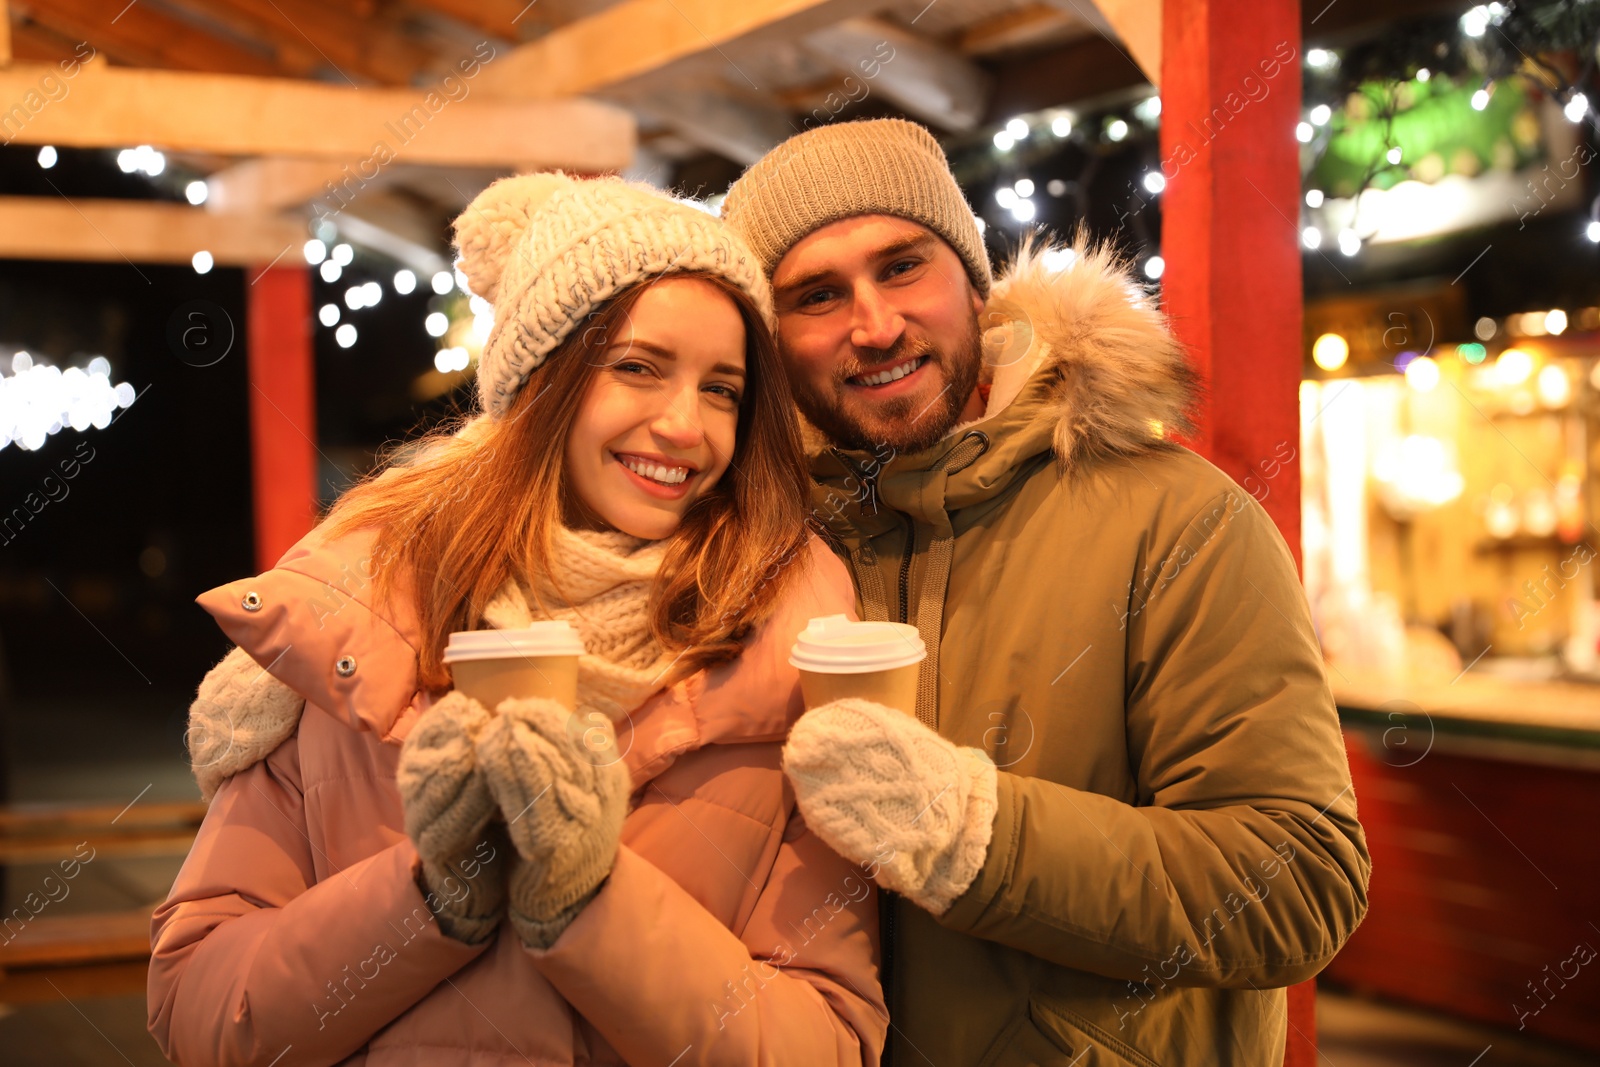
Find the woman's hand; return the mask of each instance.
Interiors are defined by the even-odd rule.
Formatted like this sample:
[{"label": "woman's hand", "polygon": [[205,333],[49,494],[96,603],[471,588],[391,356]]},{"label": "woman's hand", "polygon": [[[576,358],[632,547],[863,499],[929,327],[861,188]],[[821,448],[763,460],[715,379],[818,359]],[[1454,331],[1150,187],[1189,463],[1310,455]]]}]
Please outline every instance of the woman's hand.
[{"label": "woman's hand", "polygon": [[421,858],[421,885],[444,933],[455,939],[472,945],[489,939],[499,922],[506,903],[507,842],[504,828],[498,824],[495,800],[476,765],[475,741],[491,719],[484,705],[457,691],[450,691],[419,718],[403,744],[396,779],[403,806],[405,827]]},{"label": "woman's hand", "polygon": [[511,698],[500,703],[492,719],[477,736],[477,761],[489,789],[504,816],[514,850],[509,876],[509,918],[527,946],[548,949],[598,890],[614,863],[631,788],[630,776],[619,755],[612,725],[601,715],[585,726],[570,710],[553,700]]}]

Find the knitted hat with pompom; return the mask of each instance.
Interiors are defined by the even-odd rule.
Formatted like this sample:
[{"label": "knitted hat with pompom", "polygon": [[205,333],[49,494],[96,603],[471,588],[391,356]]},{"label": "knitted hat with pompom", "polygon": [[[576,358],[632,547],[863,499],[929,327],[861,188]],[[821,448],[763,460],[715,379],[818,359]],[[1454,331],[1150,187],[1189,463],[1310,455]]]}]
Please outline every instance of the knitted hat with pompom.
[{"label": "knitted hat with pompom", "polygon": [[717,218],[685,200],[675,199],[646,185],[615,178],[578,179],[556,172],[519,175],[498,180],[481,192],[453,223],[458,262],[472,292],[493,304],[495,321],[479,360],[478,390],[482,411],[500,419],[527,378],[569,334],[607,300],[637,282],[675,272],[704,271],[721,277],[749,295],[770,329],[774,326],[771,292],[760,264],[744,242]]}]

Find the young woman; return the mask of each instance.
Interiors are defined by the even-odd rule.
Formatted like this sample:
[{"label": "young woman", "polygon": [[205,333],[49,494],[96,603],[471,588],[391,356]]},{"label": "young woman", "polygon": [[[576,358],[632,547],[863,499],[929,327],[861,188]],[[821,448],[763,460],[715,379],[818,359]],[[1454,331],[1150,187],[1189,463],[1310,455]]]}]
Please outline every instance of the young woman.
[{"label": "young woman", "polygon": [[[205,677],[191,711],[190,751],[209,812],[172,891],[153,917],[148,1023],[164,1054],[179,1064],[877,1064],[887,1025],[877,973],[876,897],[869,876],[838,858],[805,828],[780,771],[779,748],[801,706],[787,649],[810,617],[853,609],[844,568],[804,531],[805,476],[791,401],[772,342],[770,294],[754,256],[712,216],[629,183],[531,174],[496,182],[455,222],[462,269],[497,313],[478,371],[482,411],[453,434],[426,438],[343,496],[327,518],[268,571],[199,596],[237,647]],[[570,620],[585,640],[576,711],[530,697],[487,708],[454,689],[441,653],[452,630],[519,627],[546,618]]]}]

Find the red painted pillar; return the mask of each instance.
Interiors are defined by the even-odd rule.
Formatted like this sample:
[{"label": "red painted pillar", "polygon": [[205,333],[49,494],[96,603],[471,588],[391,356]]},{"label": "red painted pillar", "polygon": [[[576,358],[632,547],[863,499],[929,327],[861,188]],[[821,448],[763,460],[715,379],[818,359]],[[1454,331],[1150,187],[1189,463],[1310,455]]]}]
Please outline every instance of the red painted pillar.
[{"label": "red painted pillar", "polygon": [[302,267],[275,267],[262,270],[247,270],[256,280],[247,286],[249,403],[256,570],[269,570],[286,551],[315,524],[317,496],[310,273]]},{"label": "red painted pillar", "polygon": [[[1302,287],[1299,236],[1300,175],[1295,127],[1301,116],[1300,11],[1297,0],[1163,0],[1161,149],[1166,185],[1163,214],[1163,302],[1209,389],[1192,446],[1250,491],[1272,516],[1298,563],[1301,556],[1298,386],[1302,367]],[[1314,981],[1289,989],[1286,1067],[1311,1067],[1316,1061]]]}]

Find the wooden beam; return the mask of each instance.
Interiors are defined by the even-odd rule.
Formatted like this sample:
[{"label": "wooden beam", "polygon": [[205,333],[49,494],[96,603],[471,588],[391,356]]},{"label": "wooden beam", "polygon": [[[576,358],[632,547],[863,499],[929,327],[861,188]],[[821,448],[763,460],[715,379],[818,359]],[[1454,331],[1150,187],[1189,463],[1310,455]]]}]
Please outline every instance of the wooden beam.
[{"label": "wooden beam", "polygon": [[617,170],[629,164],[636,136],[633,117],[617,107],[581,100],[539,102],[488,99],[465,80],[468,94],[454,102],[433,91],[361,89],[292,80],[160,71],[135,71],[86,65],[68,83],[71,95],[54,104],[38,96],[38,79],[46,73],[60,74],[55,67],[16,65],[0,72],[0,101],[14,101],[11,111],[0,112],[0,139],[32,144],[109,147],[146,143],[177,151],[208,151],[231,155],[286,155],[337,160],[350,164],[356,182],[370,181],[391,161],[601,171]]},{"label": "wooden beam", "polygon": [[964,55],[989,55],[1032,45],[1043,39],[1068,39],[1095,32],[1094,28],[1079,15],[1061,7],[1038,3],[1030,3],[1025,6],[1005,11],[963,29],[956,41],[956,48]]},{"label": "wooden beam", "polygon": [[[1092,4],[1112,30],[1115,36],[1152,85],[1159,86],[1161,82],[1163,46],[1163,0],[1092,0]],[[1091,0],[1054,0],[1077,10],[1079,14],[1092,19]]]},{"label": "wooden beam", "polygon": [[188,264],[197,251],[208,250],[218,265],[236,266],[268,262],[306,239],[303,222],[257,216],[222,215],[183,205],[148,201],[104,200],[0,196],[0,258],[109,262]]},{"label": "wooden beam", "polygon": [[33,19],[57,32],[90,44],[122,62],[135,66],[267,76],[282,73],[267,57],[201,31],[144,4],[132,4],[112,21],[107,14],[106,5],[92,0],[51,0],[30,8]]},{"label": "wooden beam", "polygon": [[960,131],[971,129],[982,117],[991,86],[988,75],[958,53],[882,19],[850,18],[804,37],[805,48],[866,85],[913,116],[946,129]]},{"label": "wooden beam", "polygon": [[744,99],[740,95],[706,88],[681,88],[663,90],[628,98],[633,110],[668,127],[681,137],[702,148],[744,165],[753,163],[782,141],[801,131],[785,110],[756,98]]},{"label": "wooden beam", "polygon": [[1036,55],[1015,58],[998,65],[995,89],[985,121],[1002,123],[1012,116],[1045,108],[1122,95],[1130,102],[1144,95],[1147,80],[1119,46],[1098,32]]},{"label": "wooden beam", "polygon": [[[76,41],[66,38],[30,19],[20,18],[11,24],[11,62],[55,64],[60,61],[73,59]],[[0,63],[0,70],[6,65]]]},{"label": "wooden beam", "polygon": [[[297,77],[313,77],[327,66],[327,61],[305,38],[277,36],[263,33],[254,20],[212,0],[160,0],[162,7],[178,19],[222,39],[244,42],[266,49],[281,74]],[[247,73],[243,71],[225,71],[229,73]]]},{"label": "wooden beam", "polygon": [[269,214],[299,207],[327,194],[330,184],[336,187],[343,180],[345,164],[327,160],[271,156],[245,160],[211,174],[206,179],[208,194],[204,207],[215,212]]},{"label": "wooden beam", "polygon": [[522,99],[544,99],[582,94],[640,76],[756,32],[788,34],[811,32],[843,18],[888,6],[886,0],[625,0],[601,12],[565,25],[493,62],[479,75],[480,90],[500,96]]},{"label": "wooden beam", "polygon": [[357,17],[315,0],[220,0],[221,5],[252,21],[261,35],[281,46],[308,45],[321,55],[340,79],[351,86],[362,80],[390,85],[406,85],[432,58],[431,51],[383,20]]},{"label": "wooden beam", "polygon": [[526,39],[547,22],[546,4],[520,0],[419,0],[413,0],[414,5],[445,16],[465,25],[506,40],[516,41]]}]

